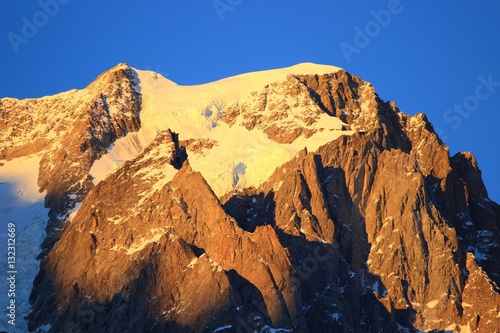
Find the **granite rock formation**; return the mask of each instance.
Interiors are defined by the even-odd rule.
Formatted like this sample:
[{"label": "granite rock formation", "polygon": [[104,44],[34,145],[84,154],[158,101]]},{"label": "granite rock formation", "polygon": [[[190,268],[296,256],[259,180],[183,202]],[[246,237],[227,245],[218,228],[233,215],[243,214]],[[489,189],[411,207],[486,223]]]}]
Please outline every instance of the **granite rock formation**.
[{"label": "granite rock formation", "polygon": [[[32,331],[45,327],[50,332],[405,332],[425,331],[490,332],[500,331],[500,206],[489,199],[474,155],[467,152],[451,155],[424,114],[406,115],[393,103],[380,100],[372,85],[342,70],[330,73],[288,75],[285,80],[267,83],[244,99],[216,104],[220,122],[229,128],[240,126],[249,133],[260,129],[272,143],[287,145],[328,131],[315,125],[324,117],[337,121],[339,135],[331,135],[314,150],[304,148],[279,165],[265,182],[236,187],[218,194],[190,160],[220,148],[222,143],[212,138],[183,138],[182,129],[164,128],[157,130],[155,138],[95,185],[89,173],[95,161],[107,154],[114,142],[141,129],[146,96],[136,70],[121,64],[102,75],[84,90],[33,100],[0,99],[0,131],[6,142],[0,149],[3,159],[13,159],[35,153],[44,154],[39,167],[39,185],[51,210],[39,273],[33,284],[29,322]],[[51,123],[41,133],[32,121]],[[243,167],[236,176],[246,173]]]}]

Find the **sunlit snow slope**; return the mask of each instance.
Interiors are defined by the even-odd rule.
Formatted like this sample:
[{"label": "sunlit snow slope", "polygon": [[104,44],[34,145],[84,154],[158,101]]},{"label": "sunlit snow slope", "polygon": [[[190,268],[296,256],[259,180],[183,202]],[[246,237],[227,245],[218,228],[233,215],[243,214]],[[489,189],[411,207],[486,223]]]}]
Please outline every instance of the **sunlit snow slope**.
[{"label": "sunlit snow slope", "polygon": [[[216,194],[220,196],[234,188],[256,186],[267,180],[274,170],[297,154],[300,150],[306,148],[311,151],[341,135],[350,134],[350,131],[342,131],[343,121],[326,114],[315,104],[299,95],[294,97],[286,89],[294,90],[297,81],[291,78],[296,75],[336,73],[340,68],[329,66],[306,63],[287,68],[244,74],[205,84],[193,86],[180,86],[154,72],[137,70],[138,88],[142,95],[141,128],[138,133],[131,133],[118,141],[109,148],[109,153],[94,163],[91,173],[96,183],[103,179],[124,161],[134,156],[153,139],[159,131],[169,129],[179,134],[179,139],[188,145],[189,160],[194,170],[200,171]],[[269,134],[274,131],[278,137],[281,129],[295,129],[307,128],[309,132],[301,135],[286,143],[280,143]],[[236,110],[232,118],[228,119],[225,110]],[[248,118],[256,119],[255,123],[249,124]],[[287,95],[286,101],[282,96]]]}]

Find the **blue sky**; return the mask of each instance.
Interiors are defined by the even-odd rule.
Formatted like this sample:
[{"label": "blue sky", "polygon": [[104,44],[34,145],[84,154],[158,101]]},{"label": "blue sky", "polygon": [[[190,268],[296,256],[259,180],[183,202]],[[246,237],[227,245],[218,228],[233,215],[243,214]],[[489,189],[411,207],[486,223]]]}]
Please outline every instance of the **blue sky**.
[{"label": "blue sky", "polygon": [[498,150],[500,127],[500,1],[441,1],[437,2],[402,0],[354,2],[289,0],[285,1],[242,0],[122,1],[88,1],[62,0],[12,1],[0,2],[0,97],[38,97],[76,88],[83,88],[104,71],[120,62],[125,62],[136,68],[156,70],[179,84],[198,84],[245,72],[288,66],[302,62],[313,62],[338,66],[372,83],[382,99],[394,101],[408,114],[426,113],[450,148],[452,154],[465,150],[472,151],[477,157],[490,197],[500,203],[500,178],[497,173],[500,157]]}]

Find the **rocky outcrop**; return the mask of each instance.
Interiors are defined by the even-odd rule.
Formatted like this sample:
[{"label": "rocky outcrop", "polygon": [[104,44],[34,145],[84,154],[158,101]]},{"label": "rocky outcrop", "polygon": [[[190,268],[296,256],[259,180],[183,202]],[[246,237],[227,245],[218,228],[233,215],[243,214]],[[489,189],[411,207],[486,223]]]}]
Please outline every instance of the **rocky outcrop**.
[{"label": "rocky outcrop", "polygon": [[[470,153],[460,154],[452,158],[424,116],[409,117],[402,115],[403,122],[397,132],[405,133],[407,137],[395,140],[383,129],[394,125],[385,123],[383,117],[377,131],[342,138],[325,145],[313,153],[306,152],[279,168],[262,188],[230,195],[226,199],[226,210],[236,218],[245,229],[251,230],[261,223],[273,225],[279,232],[284,246],[291,249],[294,267],[300,269],[314,242],[330,243],[338,266],[325,274],[324,267],[313,270],[313,274],[306,274],[304,284],[314,275],[314,283],[301,290],[305,308],[316,309],[305,314],[309,330],[313,332],[342,331],[376,331],[383,321],[383,331],[399,329],[442,330],[469,327],[471,331],[482,332],[494,331],[500,324],[498,316],[498,245],[500,241],[498,223],[498,205],[488,199],[475,161]],[[472,291],[476,291],[474,303],[487,296],[489,300],[480,313],[467,300]]]},{"label": "rocky outcrop", "polygon": [[[273,228],[264,226],[251,235],[240,229],[224,211],[219,201],[199,173],[193,172],[186,161],[178,172],[172,165],[177,152],[171,132],[159,136],[145,152],[91,190],[69,228],[44,261],[34,289],[50,291],[50,297],[46,297],[47,293],[32,293],[32,303],[37,310],[31,314],[32,329],[46,323],[56,323],[53,329],[58,332],[68,325],[86,332],[170,331],[183,332],[200,332],[219,323],[233,322],[237,326],[239,316],[246,317],[255,307],[251,301],[260,302],[266,310],[264,321],[270,324],[287,326],[297,321],[300,316],[300,298],[291,277],[291,267],[286,250],[281,246]],[[96,317],[90,322],[84,322],[78,309],[82,306]],[[59,308],[56,312],[46,313],[50,308]],[[68,251],[79,254],[71,256]]]},{"label": "rocky outcrop", "polygon": [[[289,75],[285,81],[269,84],[259,91],[255,91],[244,101],[229,105],[224,109],[222,120],[231,126],[236,125],[242,126],[249,130],[256,128],[262,129],[272,140],[281,143],[291,143],[301,136],[308,138],[318,131],[324,129],[315,127],[322,115],[334,116],[345,122],[349,121],[353,118],[352,114],[360,114],[362,105],[356,101],[360,97],[356,95],[356,100],[351,99],[353,92],[349,89],[350,94],[344,95],[344,84],[353,84],[352,76],[344,71],[340,71],[337,73],[320,76],[299,76]],[[322,101],[321,97],[326,91],[328,95],[335,94],[336,98],[328,96],[328,100]],[[310,80],[321,80],[321,85],[311,83]],[[370,85],[355,78],[360,85]],[[336,130],[347,130],[349,126],[341,127]],[[344,101],[355,101],[347,105]],[[346,83],[338,83],[343,80]]]},{"label": "rocky outcrop", "polygon": [[[137,81],[135,72],[125,64],[120,64],[97,78],[96,81],[81,91],[72,91],[47,98],[20,101],[9,99],[1,101],[5,104],[10,103],[4,112],[9,117],[9,128],[21,128],[23,133],[16,135],[10,135],[8,141],[15,143],[18,136],[35,138],[35,144],[21,142],[17,145],[4,145],[4,154],[7,159],[36,152],[43,155],[40,163],[38,184],[41,192],[46,191],[45,204],[50,210],[47,231],[48,236],[44,242],[43,257],[60,236],[69,214],[77,202],[81,202],[93,185],[92,180],[88,174],[93,162],[106,153],[106,149],[117,139],[124,136],[129,132],[136,131],[140,128],[141,95],[137,90]],[[26,125],[26,117],[33,120]]]}]

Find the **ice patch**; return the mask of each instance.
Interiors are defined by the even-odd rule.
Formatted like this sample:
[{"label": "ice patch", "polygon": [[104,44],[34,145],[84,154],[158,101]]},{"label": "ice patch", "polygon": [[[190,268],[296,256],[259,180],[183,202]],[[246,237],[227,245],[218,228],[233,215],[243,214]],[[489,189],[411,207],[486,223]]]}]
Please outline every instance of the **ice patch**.
[{"label": "ice patch", "polygon": [[107,148],[107,153],[103,155],[100,159],[96,160],[92,166],[89,173],[93,178],[94,185],[98,184],[98,183],[119,167],[123,163],[137,156],[148,144],[148,142],[140,132],[132,132],[123,137],[118,139]]},{"label": "ice patch", "polygon": [[397,324],[397,328],[400,333],[410,333],[410,329],[403,326],[399,324]]},{"label": "ice patch", "polygon": [[194,258],[193,258],[187,266],[189,268],[193,268],[197,262],[198,260],[198,258],[196,257]]},{"label": "ice patch", "polygon": [[247,167],[246,166],[244,163],[241,162],[239,163],[233,167],[232,175],[233,179],[233,183],[232,185],[234,189],[238,183],[239,179],[240,181],[240,176],[243,176],[245,173]]},{"label": "ice patch", "polygon": [[227,325],[222,327],[221,327],[214,330],[213,333],[215,333],[223,331],[229,329],[233,327],[232,325]]},{"label": "ice patch", "polygon": [[439,302],[439,300],[433,300],[431,301],[430,301],[427,303],[426,304],[427,307],[431,309],[435,307]]},{"label": "ice patch", "polygon": [[127,250],[127,254],[130,255],[140,251],[145,248],[145,247],[151,243],[158,243],[158,242],[164,234],[163,232],[159,232],[155,234],[154,235],[154,236],[146,239],[142,238],[140,242],[136,243],[135,243]]},{"label": "ice patch", "polygon": [[[146,237],[142,237],[136,241],[134,241],[128,249],[123,246],[118,244],[109,249],[113,251],[118,251],[125,250],[127,255],[132,255],[143,250],[147,246],[152,243],[158,243],[162,236],[166,234],[167,230],[163,228],[154,228],[156,229],[151,229],[149,235]],[[174,235],[169,234],[169,239],[173,239],[170,237]]]},{"label": "ice patch", "polygon": [[474,255],[475,259],[481,261],[488,260],[488,256],[476,248],[472,248]]},{"label": "ice patch", "polygon": [[292,333],[293,331],[292,329],[276,328],[272,328],[266,325],[261,329],[260,333]]},{"label": "ice patch", "polygon": [[76,206],[68,212],[69,217],[69,221],[72,221],[76,215],[79,209],[81,208],[82,202],[78,202],[74,205]]}]

